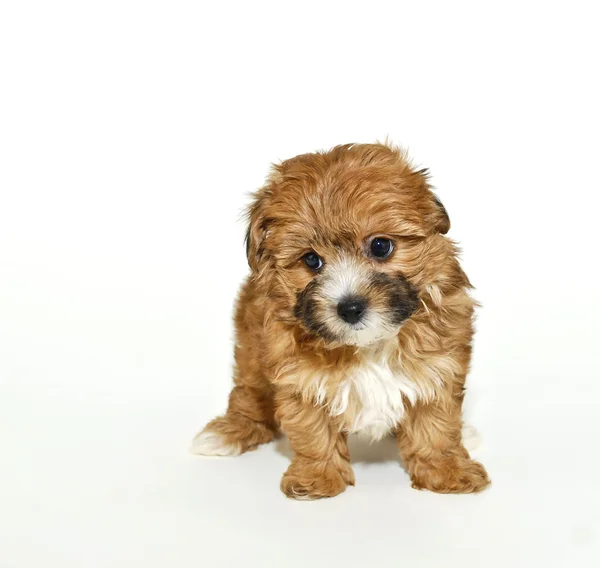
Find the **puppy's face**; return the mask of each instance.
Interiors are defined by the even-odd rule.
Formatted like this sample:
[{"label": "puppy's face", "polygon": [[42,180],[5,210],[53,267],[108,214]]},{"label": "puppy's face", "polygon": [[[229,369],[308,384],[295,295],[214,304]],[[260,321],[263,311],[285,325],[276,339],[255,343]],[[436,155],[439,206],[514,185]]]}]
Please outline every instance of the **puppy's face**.
[{"label": "puppy's face", "polygon": [[315,252],[310,252],[304,257],[304,261],[314,273],[313,265],[322,264],[319,273],[302,290],[297,292],[297,300],[294,307],[294,314],[306,329],[330,342],[361,346],[367,345],[385,337],[397,334],[400,326],[416,309],[418,300],[417,290],[401,272],[387,269],[383,266],[386,256],[393,254],[393,239],[378,236],[365,239],[363,253],[350,246],[327,251],[329,260],[323,259]]},{"label": "puppy's face", "polygon": [[295,323],[330,346],[349,345],[364,346],[397,334],[403,322],[413,314],[419,304],[419,286],[427,264],[431,262],[428,245],[432,236],[449,229],[447,215],[428,188],[424,174],[413,172],[399,152],[382,145],[339,146],[327,154],[309,154],[289,160],[276,168],[267,186],[260,190],[252,207],[248,243],[249,261],[256,277],[264,282],[270,300],[275,303],[278,317]]}]

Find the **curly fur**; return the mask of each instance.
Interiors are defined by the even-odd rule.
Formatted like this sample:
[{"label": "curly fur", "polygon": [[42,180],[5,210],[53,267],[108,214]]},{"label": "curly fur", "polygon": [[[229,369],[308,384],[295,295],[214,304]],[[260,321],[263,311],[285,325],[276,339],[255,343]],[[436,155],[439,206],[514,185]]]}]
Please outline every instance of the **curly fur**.
[{"label": "curly fur", "polygon": [[[251,273],[241,290],[236,309],[235,384],[226,414],[210,422],[194,441],[193,452],[214,455],[240,454],[274,438],[280,429],[287,435],[296,454],[280,485],[288,497],[308,499],[334,496],[354,484],[346,434],[359,431],[376,439],[393,431],[414,487],[440,492],[477,492],[490,483],[484,468],[470,458],[461,441],[461,410],[466,375],[469,369],[475,303],[470,294],[471,284],[458,263],[456,245],[444,235],[451,225],[446,210],[429,187],[426,170],[415,171],[400,150],[383,144],[338,146],[327,152],[300,155],[274,167],[264,187],[257,192],[249,211],[247,250]],[[370,308],[363,328],[346,326],[334,313],[334,299],[348,289],[367,299]],[[394,241],[393,254],[382,262],[368,257],[368,240],[378,234]],[[326,262],[321,274],[312,273],[301,260],[306,251],[316,251]]]}]

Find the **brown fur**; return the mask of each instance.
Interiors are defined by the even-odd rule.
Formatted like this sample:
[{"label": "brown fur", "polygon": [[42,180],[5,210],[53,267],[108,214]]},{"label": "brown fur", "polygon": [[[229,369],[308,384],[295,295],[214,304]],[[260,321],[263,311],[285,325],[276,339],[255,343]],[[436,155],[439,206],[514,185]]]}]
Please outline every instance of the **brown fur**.
[{"label": "brown fur", "polygon": [[[400,328],[389,355],[392,366],[411,378],[428,396],[412,404],[406,401],[404,419],[395,427],[399,448],[415,488],[443,492],[477,492],[489,484],[485,468],[471,460],[461,441],[461,411],[465,380],[470,364],[474,302],[469,295],[470,283],[458,263],[456,246],[445,236],[450,224],[445,209],[430,190],[425,171],[414,171],[401,151],[385,145],[342,145],[327,152],[302,155],[275,166],[265,186],[258,191],[249,212],[248,257],[252,273],[241,289],[235,317],[236,333],[234,386],[226,414],[208,424],[204,430],[218,434],[223,443],[246,451],[274,438],[280,427],[287,436],[296,454],[281,482],[281,489],[288,497],[313,498],[334,496],[355,483],[347,445],[348,427],[360,411],[361,401],[352,391],[346,412],[335,417],[327,410],[338,387],[363,356],[360,349],[314,333],[293,314],[298,296],[316,276],[301,261],[303,254],[314,249],[323,259],[335,258],[340,250],[349,251],[362,263],[386,275],[401,274],[418,293],[418,307]],[[365,238],[382,234],[397,243],[391,259],[375,264],[364,259]],[[326,376],[324,402],[316,405],[318,377]],[[384,292],[372,290],[370,302],[384,302]]]}]

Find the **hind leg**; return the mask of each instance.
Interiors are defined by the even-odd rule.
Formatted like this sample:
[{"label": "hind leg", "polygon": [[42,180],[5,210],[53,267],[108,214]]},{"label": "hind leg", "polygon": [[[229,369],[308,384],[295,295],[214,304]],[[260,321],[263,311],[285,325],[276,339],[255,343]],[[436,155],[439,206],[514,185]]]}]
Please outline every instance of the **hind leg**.
[{"label": "hind leg", "polygon": [[277,434],[277,429],[273,416],[273,401],[272,394],[266,389],[256,389],[248,386],[236,385],[229,396],[229,404],[226,414],[213,420],[193,439],[190,451],[195,454],[217,456],[234,456],[256,448],[259,445],[273,440]]},{"label": "hind leg", "polygon": [[252,335],[246,324],[244,316],[246,303],[243,296],[247,291],[243,291],[236,318],[237,341],[234,354],[235,360],[234,387],[230,394],[227,411],[224,415],[213,420],[194,438],[190,451],[195,454],[208,455],[237,455],[256,448],[260,444],[273,440],[278,432],[274,416],[274,407],[272,387],[261,371],[257,346],[259,335]]},{"label": "hind leg", "polygon": [[194,438],[190,451],[195,454],[208,455],[239,455],[273,439],[279,434],[274,415],[273,389],[262,372],[259,346],[261,341],[263,315],[254,299],[255,292],[250,279],[242,287],[236,310],[235,322],[236,334],[234,387],[230,394],[228,408],[224,415],[213,420]]}]

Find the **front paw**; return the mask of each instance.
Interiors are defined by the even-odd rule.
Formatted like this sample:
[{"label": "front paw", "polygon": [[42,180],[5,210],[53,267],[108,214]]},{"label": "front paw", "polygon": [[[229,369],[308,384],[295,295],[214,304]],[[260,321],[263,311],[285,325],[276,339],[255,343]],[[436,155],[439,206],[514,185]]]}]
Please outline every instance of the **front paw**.
[{"label": "front paw", "polygon": [[426,489],[440,493],[470,493],[482,491],[491,483],[485,469],[481,464],[465,456],[461,452],[428,455],[426,459],[421,457],[415,457],[408,466],[412,482],[412,487],[418,489]]},{"label": "front paw", "polygon": [[318,462],[310,461],[300,458],[295,458],[282,478],[281,483],[281,490],[287,497],[302,500],[311,500],[335,496],[344,491],[347,485],[354,485],[354,475],[350,465],[346,464],[336,467],[331,461],[325,462]]}]

